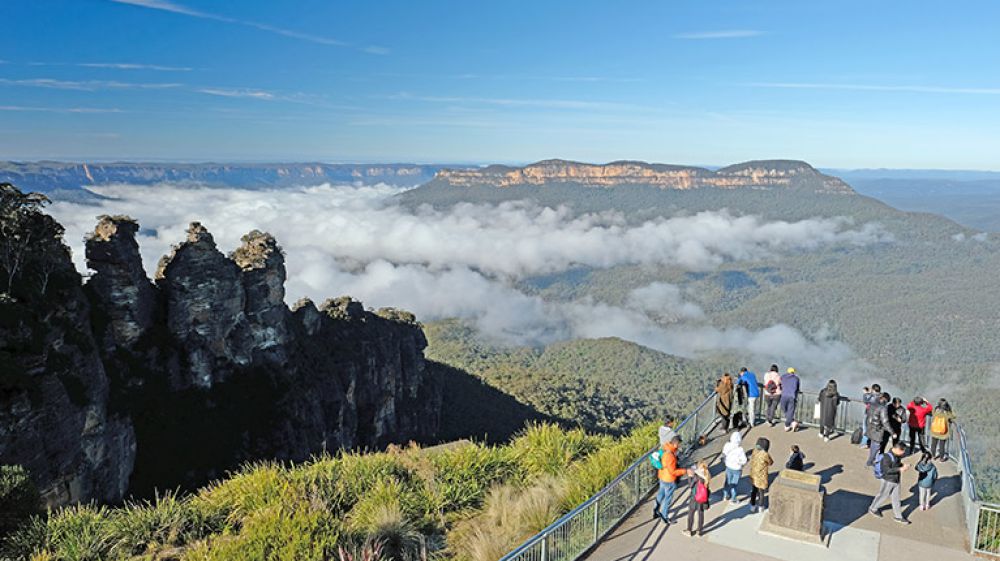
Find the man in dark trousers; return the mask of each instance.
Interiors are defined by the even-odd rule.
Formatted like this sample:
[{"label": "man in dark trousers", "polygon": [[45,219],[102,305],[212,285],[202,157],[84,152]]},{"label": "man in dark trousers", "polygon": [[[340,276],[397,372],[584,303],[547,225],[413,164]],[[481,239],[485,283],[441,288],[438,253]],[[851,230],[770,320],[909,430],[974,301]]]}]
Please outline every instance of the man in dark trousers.
[{"label": "man in dark trousers", "polygon": [[900,495],[900,481],[902,472],[908,471],[909,466],[901,462],[905,452],[905,448],[902,442],[897,442],[889,453],[883,455],[881,462],[882,479],[880,488],[869,508],[869,512],[875,516],[881,516],[880,509],[881,505],[887,498],[891,500],[895,521],[901,524],[910,524],[908,520],[903,517]]},{"label": "man in dark trousers", "polygon": [[879,400],[871,405],[867,427],[870,444],[868,459],[865,466],[872,467],[878,454],[884,453],[890,426],[887,405],[892,397],[887,393],[882,393]]}]

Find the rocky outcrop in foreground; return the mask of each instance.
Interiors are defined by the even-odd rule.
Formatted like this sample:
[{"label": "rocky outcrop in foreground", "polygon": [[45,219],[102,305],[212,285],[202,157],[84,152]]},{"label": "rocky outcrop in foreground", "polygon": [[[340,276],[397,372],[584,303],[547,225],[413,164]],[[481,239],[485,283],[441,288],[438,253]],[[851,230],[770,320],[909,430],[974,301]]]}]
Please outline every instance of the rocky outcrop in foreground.
[{"label": "rocky outcrop in foreground", "polygon": [[49,264],[60,271],[59,281],[39,293],[29,274],[2,298],[0,332],[0,463],[27,466],[49,505],[88,500],[115,502],[130,493],[147,496],[154,490],[199,485],[247,461],[264,458],[298,461],[317,453],[345,448],[377,448],[394,442],[433,439],[440,419],[441,389],[436,373],[424,364],[425,335],[412,314],[392,309],[369,311],[348,297],[329,300],[318,306],[303,300],[291,311],[284,303],[285,259],[273,236],[251,231],[230,257],[219,252],[209,231],[193,222],[186,238],[161,262],[153,283],[145,276],[135,238],[139,226],[127,216],[103,216],[86,242],[87,265],[96,272],[82,288],[65,249]]},{"label": "rocky outcrop in foreground", "polygon": [[593,164],[556,160],[546,160],[522,167],[513,167],[496,165],[477,169],[442,169],[435,177],[435,182],[458,187],[489,186],[501,188],[522,185],[537,185],[569,183],[595,187],[612,187],[622,185],[645,185],[674,190],[686,190],[702,188],[740,189],[764,189],[797,188],[824,193],[851,194],[855,191],[840,179],[822,174],[806,162],[783,160],[753,161],[730,166],[714,171],[703,168],[629,161],[621,161],[604,164]]}]

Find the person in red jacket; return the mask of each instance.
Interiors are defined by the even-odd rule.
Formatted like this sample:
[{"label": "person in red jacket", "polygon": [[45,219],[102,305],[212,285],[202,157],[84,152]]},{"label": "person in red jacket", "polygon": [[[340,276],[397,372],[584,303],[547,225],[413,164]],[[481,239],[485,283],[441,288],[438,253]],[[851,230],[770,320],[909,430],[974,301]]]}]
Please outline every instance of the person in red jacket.
[{"label": "person in red jacket", "polygon": [[925,398],[918,396],[911,401],[907,407],[908,412],[909,442],[909,448],[908,453],[913,455],[915,445],[919,445],[920,452],[926,452],[924,436],[928,415],[932,414],[933,408]]}]

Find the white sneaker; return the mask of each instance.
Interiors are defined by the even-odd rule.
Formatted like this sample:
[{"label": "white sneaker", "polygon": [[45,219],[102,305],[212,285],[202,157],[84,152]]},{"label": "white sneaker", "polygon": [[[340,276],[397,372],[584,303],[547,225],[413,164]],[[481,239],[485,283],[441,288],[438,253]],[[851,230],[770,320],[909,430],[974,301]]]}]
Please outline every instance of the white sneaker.
[{"label": "white sneaker", "polygon": [[824,437],[824,441],[828,443],[830,441],[830,437],[829,436],[825,436],[827,437]]}]

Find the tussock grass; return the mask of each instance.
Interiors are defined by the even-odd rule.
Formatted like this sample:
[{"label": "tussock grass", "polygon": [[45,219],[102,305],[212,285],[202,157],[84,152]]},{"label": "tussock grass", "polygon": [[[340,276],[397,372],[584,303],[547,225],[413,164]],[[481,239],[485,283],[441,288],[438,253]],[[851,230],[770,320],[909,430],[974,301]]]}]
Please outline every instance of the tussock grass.
[{"label": "tussock grass", "polygon": [[544,424],[529,426],[507,446],[472,444],[427,453],[416,447],[371,454],[344,453],[322,456],[300,466],[258,461],[191,495],[162,494],[153,500],[127,504],[117,508],[79,506],[64,508],[29,520],[5,544],[0,556],[33,561],[132,561],[161,558],[189,561],[300,561],[419,561],[431,556],[467,561],[494,561],[602,487],[655,442],[655,427],[648,427],[620,440]]}]

